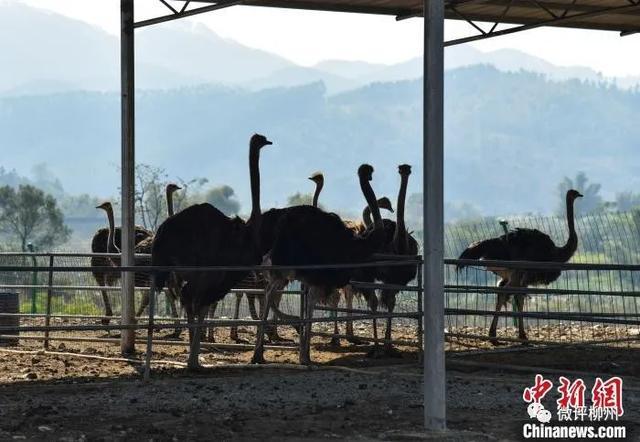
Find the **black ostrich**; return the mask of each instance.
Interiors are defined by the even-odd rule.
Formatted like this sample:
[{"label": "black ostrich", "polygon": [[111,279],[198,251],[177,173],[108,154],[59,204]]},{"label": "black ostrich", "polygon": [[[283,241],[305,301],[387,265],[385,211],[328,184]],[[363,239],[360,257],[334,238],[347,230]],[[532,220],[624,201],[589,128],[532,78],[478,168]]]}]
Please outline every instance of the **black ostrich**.
[{"label": "black ostrich", "polygon": [[[341,295],[344,296],[347,309],[352,311],[354,297],[358,296],[364,299],[367,303],[372,311],[376,312],[377,306],[377,299],[375,295],[375,290],[366,288],[354,288],[350,283],[346,286],[333,293],[327,298],[328,306],[336,309],[339,305]],[[358,235],[366,234],[367,229],[373,228],[373,222],[371,218],[371,210],[367,204],[362,211],[362,221],[344,220],[345,225]],[[368,282],[373,283],[375,279],[375,268],[360,268],[353,269],[352,280],[360,282]],[[322,189],[324,185],[324,177],[322,172],[316,172],[308,178],[316,184],[312,205],[318,208],[318,200]],[[353,344],[360,344],[364,342],[356,337],[353,330],[353,320],[346,321],[346,331],[347,341]],[[377,201],[379,209],[385,209],[391,212],[394,211],[390,200],[386,196],[378,199]],[[335,347],[340,345],[339,330],[337,319],[334,323],[334,337],[330,340],[330,345]],[[337,312],[334,310],[329,313],[330,317],[337,318]],[[383,223],[388,224],[389,220],[383,218]],[[351,317],[351,312],[346,314]]]},{"label": "black ostrich", "polygon": [[[121,243],[121,228],[115,228],[112,234],[113,238],[109,239],[109,227],[98,229],[92,238],[91,245],[91,253],[119,253],[119,247]],[[99,286],[105,287],[114,285],[120,279],[120,272],[110,272],[92,271],[93,276]],[[105,312],[105,317],[100,320],[103,325],[109,325],[113,313],[108,293],[105,289],[101,291]],[[119,265],[119,258],[94,257],[90,260],[90,267],[102,267],[115,265]],[[135,226],[135,235],[134,240],[136,244],[153,235],[152,232],[140,226]],[[114,222],[113,217],[113,213],[111,210],[111,226]],[[110,247],[112,243],[116,245],[116,248]],[[101,205],[96,208],[103,208]]]},{"label": "black ostrich", "polygon": [[[171,313],[174,318],[178,318],[178,313],[176,303],[179,299],[180,282],[172,275],[169,280],[167,289],[165,292],[169,302]],[[182,188],[173,183],[169,183],[166,187],[167,214],[169,218],[174,215],[173,193]],[[154,237],[151,236],[136,244],[135,249],[135,254],[151,254]],[[141,316],[149,304],[149,293],[145,291],[142,297],[141,303],[136,313],[137,317]],[[136,274],[136,283],[142,286],[150,286],[150,274]],[[150,265],[150,258],[136,258],[136,265]],[[180,333],[180,329],[176,328],[174,334],[168,337],[179,337]]]},{"label": "black ostrich", "polygon": [[[323,265],[361,263],[366,261],[384,245],[384,232],[375,194],[369,183],[372,178],[373,168],[365,164],[358,169],[361,188],[367,202],[372,208],[375,228],[360,237],[345,225],[338,215],[326,212],[315,207],[305,205],[288,208],[277,222],[273,247],[264,262],[275,265]],[[270,272],[270,280],[261,317],[263,321],[268,317],[273,291],[273,281],[292,279],[298,280],[307,287],[306,318],[311,320],[316,303],[326,299],[338,288],[343,287],[349,283],[353,269],[299,269],[282,273]],[[304,325],[300,346],[300,363],[305,364],[310,363],[310,341],[311,323],[307,321]],[[264,322],[258,326],[257,338],[252,363],[263,363]]]},{"label": "black ostrich", "polygon": [[[251,215],[247,222],[238,217],[230,218],[208,203],[191,206],[163,222],[158,229],[152,249],[152,265],[157,266],[245,266],[259,264],[261,260],[258,244],[261,220],[260,197],[259,159],[261,147],[273,144],[262,135],[256,134],[250,139],[249,158],[252,207]],[[246,271],[221,271],[211,272],[176,272],[178,278],[183,284],[180,297],[186,312],[189,328],[190,347],[188,367],[194,369],[200,367],[199,359],[201,327],[210,305],[222,299],[229,291],[250,273]],[[156,275],[156,286],[159,290],[165,286],[170,272],[161,272]]]},{"label": "black ostrich", "polygon": [[[397,216],[396,223],[391,222],[385,225],[386,241],[385,252],[397,255],[414,256],[418,255],[418,244],[415,238],[407,231],[405,223],[405,203],[409,177],[411,173],[411,166],[405,164],[398,167],[401,180],[396,204]],[[416,264],[410,265],[381,267],[377,268],[377,279],[385,284],[400,285],[406,285],[416,277],[417,271]],[[397,289],[381,289],[381,304],[390,313],[394,312],[396,301]],[[391,343],[392,319],[387,317],[385,335],[384,354],[388,356],[397,356],[397,352]],[[377,356],[380,348],[377,343],[377,329],[376,322],[374,318],[374,332],[375,344],[370,355]]]},{"label": "black ostrich", "polygon": [[[375,312],[377,309],[377,299],[375,295],[375,290],[367,288],[354,288],[350,283],[329,296],[327,300],[329,307],[337,308],[339,305],[341,294],[344,296],[347,310],[352,310],[354,297],[358,296],[364,299],[367,303],[370,309]],[[371,210],[368,205],[363,209],[362,216],[362,221],[344,220],[345,225],[358,235],[366,234],[367,230],[373,228],[373,222],[371,218]],[[373,283],[375,280],[376,268],[359,268],[353,269],[352,280],[360,282],[368,282]],[[313,198],[313,206],[318,208],[318,199],[324,184],[324,175],[320,172],[316,172],[308,178],[316,183],[316,187]],[[350,320],[346,322],[346,331],[347,341],[353,344],[360,344],[364,342],[356,337],[353,330],[353,321]],[[393,212],[393,208],[390,200],[386,196],[378,199],[377,201],[379,209],[384,209]],[[340,346],[340,340],[337,336],[339,333],[338,321],[334,321],[334,336],[330,342],[330,346]],[[334,311],[330,312],[330,317],[337,317],[337,313]],[[385,226],[390,221],[386,219],[382,219]],[[351,317],[351,312],[346,314]]]},{"label": "black ostrich", "polygon": [[[104,202],[95,208],[104,210],[106,214],[108,222],[108,227],[99,229],[94,236],[92,242],[92,252],[97,253],[120,253],[121,237],[121,228],[115,226],[113,207],[110,202]],[[120,279],[120,272],[98,272],[94,271],[93,274],[98,284],[110,286]],[[153,240],[153,232],[139,226],[135,226],[135,247]],[[91,266],[119,266],[121,262],[120,258],[116,257],[105,258],[97,257],[92,257],[91,262]],[[107,317],[101,320],[102,324],[108,325],[110,321],[109,317],[113,314],[108,296],[105,290],[101,290],[105,307]],[[136,283],[140,278],[142,283],[149,280],[146,278],[140,274],[136,273]]]},{"label": "black ostrich", "polygon": [[[566,212],[569,235],[566,244],[560,247],[556,246],[548,235],[536,229],[518,228],[499,237],[473,243],[460,255],[459,259],[476,259],[518,261],[558,262],[563,263],[569,261],[577,249],[578,241],[574,220],[574,203],[576,199],[583,196],[577,191],[572,189],[566,193]],[[525,288],[531,285],[547,285],[558,279],[561,274],[561,270],[515,269],[492,267],[487,269],[499,276],[498,287],[510,287]],[[497,314],[509,300],[512,294],[504,293],[498,293],[495,310]],[[493,318],[489,332],[492,344],[497,345],[496,332],[499,317],[496,313]],[[518,317],[519,338],[524,341],[528,340],[524,325],[524,321],[522,317]],[[517,310],[522,314],[525,296],[521,294],[514,294]],[[458,266],[459,270],[465,266]]]}]

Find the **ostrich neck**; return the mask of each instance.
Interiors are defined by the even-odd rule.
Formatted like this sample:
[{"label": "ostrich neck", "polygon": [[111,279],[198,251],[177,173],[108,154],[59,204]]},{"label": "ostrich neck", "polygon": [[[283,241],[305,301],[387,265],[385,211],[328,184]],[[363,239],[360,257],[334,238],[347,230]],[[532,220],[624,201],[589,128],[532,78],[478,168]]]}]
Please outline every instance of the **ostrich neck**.
[{"label": "ostrich neck", "polygon": [[113,210],[108,208],[106,211],[108,222],[108,228],[107,249],[108,253],[119,253],[120,251],[115,243],[115,224]]},{"label": "ostrich neck", "polygon": [[368,180],[361,178],[360,183],[361,189],[373,216],[373,223],[375,229],[382,229],[383,225],[380,213],[375,194]]},{"label": "ostrich neck", "polygon": [[318,207],[318,199],[324,184],[323,181],[321,181],[316,183],[316,186],[312,202],[313,207]]},{"label": "ostrich neck", "polygon": [[252,145],[250,148],[249,158],[250,176],[252,210],[248,221],[251,225],[254,231],[254,235],[258,238],[259,234],[261,218],[260,195],[260,177],[259,166],[260,148]]},{"label": "ostrich neck", "polygon": [[407,245],[407,234],[404,215],[405,211],[405,204],[408,181],[408,175],[401,175],[401,182],[397,202],[397,218],[393,241],[396,251],[402,253],[406,251]]},{"label": "ostrich neck", "polygon": [[371,210],[369,206],[367,205],[363,210],[362,215],[363,223],[364,223],[366,227],[370,227],[373,223],[371,216]]},{"label": "ostrich neck", "polygon": [[567,222],[569,233],[568,239],[565,245],[558,250],[558,259],[561,261],[568,261],[573,255],[577,249],[578,241],[577,235],[575,230],[574,209],[574,201],[567,197],[566,204],[566,208]]},{"label": "ostrich neck", "polygon": [[173,216],[174,212],[173,197],[173,192],[167,189],[166,194],[167,205],[168,215],[169,217]]}]

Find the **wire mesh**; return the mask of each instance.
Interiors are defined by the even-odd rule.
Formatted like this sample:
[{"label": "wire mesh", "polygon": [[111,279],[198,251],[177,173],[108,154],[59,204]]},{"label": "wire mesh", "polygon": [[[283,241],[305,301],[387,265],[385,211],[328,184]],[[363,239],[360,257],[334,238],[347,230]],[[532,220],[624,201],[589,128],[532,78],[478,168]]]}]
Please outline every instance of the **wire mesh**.
[{"label": "wire mesh", "polygon": [[[557,314],[578,313],[584,316],[599,316],[601,321],[587,323],[569,319],[524,318],[531,340],[562,343],[620,340],[625,342],[640,336],[640,327],[635,324],[610,323],[605,316],[624,315],[638,320],[638,296],[632,295],[636,290],[637,271],[617,269],[564,270],[560,278],[540,292],[526,296],[525,312]],[[635,211],[627,213],[605,213],[580,217],[575,220],[579,241],[578,249],[571,262],[578,263],[611,264],[633,264],[639,262],[640,242],[639,228],[640,212]],[[497,218],[486,218],[473,222],[463,222],[448,224],[445,229],[445,256],[456,257],[471,243],[504,234]],[[445,308],[460,309],[482,311],[495,310],[496,294],[489,291],[468,288],[464,290],[447,290]],[[566,220],[561,217],[526,216],[506,218],[510,228],[522,227],[538,229],[548,234],[556,244],[561,245],[566,241],[568,230]],[[468,267],[458,273],[452,265],[445,268],[445,283],[449,286],[474,286],[495,287],[498,279],[495,275],[481,267]],[[453,334],[486,335],[492,316],[468,315],[448,315],[447,320],[447,331]],[[500,335],[514,338],[518,336],[514,317],[502,316],[499,321]],[[571,290],[585,293],[572,294],[552,293],[558,289]]]}]

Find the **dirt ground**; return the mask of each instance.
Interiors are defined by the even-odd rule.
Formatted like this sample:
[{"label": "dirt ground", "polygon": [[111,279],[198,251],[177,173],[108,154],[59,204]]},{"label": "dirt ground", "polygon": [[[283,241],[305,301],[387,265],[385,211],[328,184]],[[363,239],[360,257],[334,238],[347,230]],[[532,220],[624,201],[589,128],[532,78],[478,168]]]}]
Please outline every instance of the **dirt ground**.
[{"label": "dirt ground", "polygon": [[[532,385],[536,366],[556,383],[560,373],[572,378],[581,376],[590,387],[595,375],[601,373],[623,376],[625,414],[621,423],[627,427],[628,440],[640,440],[640,349],[629,347],[562,347],[556,348],[516,347],[492,350],[484,343],[475,344],[486,351],[471,350],[469,342],[447,353],[447,407],[449,431],[448,436],[420,434],[422,422],[422,372],[415,349],[402,346],[399,358],[373,359],[367,357],[368,346],[343,344],[340,349],[328,347],[326,338],[316,337],[311,355],[316,365],[310,369],[297,366],[297,352],[282,349],[268,350],[264,355],[271,365],[247,366],[252,351],[215,350],[202,352],[202,362],[211,367],[197,373],[188,372],[178,364],[186,362],[186,348],[181,346],[155,346],[153,371],[150,382],[143,382],[141,374],[144,345],[128,360],[120,359],[117,344],[52,341],[51,351],[43,352],[41,342],[21,340],[18,347],[0,349],[0,440],[48,440],[71,441],[94,440],[116,441],[133,440],[313,440],[326,439],[349,440],[521,440],[522,424],[528,421],[522,390]],[[399,327],[394,328],[394,339],[415,340],[415,329]],[[228,342],[228,330],[217,330],[217,342]],[[243,329],[241,335],[251,340],[251,330]],[[282,330],[283,337],[294,337],[288,331]]]}]

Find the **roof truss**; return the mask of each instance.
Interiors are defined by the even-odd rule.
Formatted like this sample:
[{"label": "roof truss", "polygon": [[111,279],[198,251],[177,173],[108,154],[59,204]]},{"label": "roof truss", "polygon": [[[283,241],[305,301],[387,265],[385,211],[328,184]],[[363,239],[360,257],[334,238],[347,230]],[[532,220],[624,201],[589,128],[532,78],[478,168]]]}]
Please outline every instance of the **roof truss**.
[{"label": "roof truss", "polygon": [[[617,31],[623,36],[640,32],[640,0],[443,0],[445,4],[445,18],[450,19],[461,20],[468,23],[472,32],[469,36],[444,42],[448,46],[510,34],[530,29],[548,26]],[[138,22],[135,27],[141,27],[237,5],[258,6],[282,8],[344,12],[391,15],[400,20],[423,15],[423,0],[158,0],[171,12],[167,15]],[[208,4],[205,6],[192,7],[194,4]]]}]

